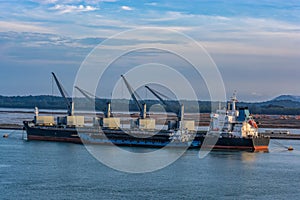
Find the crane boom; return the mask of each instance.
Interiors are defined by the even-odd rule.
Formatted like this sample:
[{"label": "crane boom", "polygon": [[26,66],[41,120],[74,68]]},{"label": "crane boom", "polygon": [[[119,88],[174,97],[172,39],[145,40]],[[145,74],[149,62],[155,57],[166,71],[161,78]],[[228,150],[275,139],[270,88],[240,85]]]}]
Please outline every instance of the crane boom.
[{"label": "crane boom", "polygon": [[146,108],[145,110],[146,105],[143,101],[142,106],[140,103],[137,98],[137,96],[140,100],[141,98],[139,96],[133,89],[130,85],[129,83],[123,75],[121,75],[122,79],[123,79],[128,90],[131,96],[134,100],[136,104],[137,105],[140,112],[140,116],[141,118],[145,118],[146,114]]},{"label": "crane boom", "polygon": [[[74,87],[83,95],[85,95],[83,96],[89,100],[87,101],[91,101],[89,102],[94,103],[96,96],[92,95],[92,94],[87,91],[80,88],[76,86]],[[98,109],[99,109],[96,105],[95,103],[95,107]],[[91,97],[93,96],[94,98]]]},{"label": "crane boom", "polygon": [[93,95],[87,91],[80,88],[76,86],[75,87],[76,89],[90,101],[94,102],[93,98],[90,96],[95,96]]},{"label": "crane boom", "polygon": [[178,105],[171,105],[171,103],[170,102],[166,102],[162,97],[170,99],[170,98],[165,95],[161,93],[156,90],[153,89],[146,85],[145,87],[157,98],[158,98],[161,103],[167,108],[168,108],[168,110],[172,111],[177,114],[178,117],[180,117],[180,106]]},{"label": "crane boom", "polygon": [[[92,94],[85,90],[80,88],[77,86],[74,87],[83,95],[91,102],[94,103],[95,101],[95,107],[99,110],[101,110],[101,108],[99,108],[96,104],[95,100],[96,98],[100,99],[98,97]],[[104,112],[106,113],[104,113],[106,117],[110,117],[111,115],[110,106],[110,102],[108,102],[107,105],[107,111]]]},{"label": "crane boom", "polygon": [[69,100],[66,94],[66,92],[62,85],[59,81],[55,74],[54,73],[53,71],[52,74],[55,81],[61,95],[64,99],[66,103],[68,111],[68,115],[73,115],[73,111],[71,110],[73,110],[72,101]]},{"label": "crane boom", "polygon": [[159,96],[159,92],[154,90],[155,89],[153,89],[146,85],[145,87],[157,98],[166,106],[167,106],[167,103]]}]

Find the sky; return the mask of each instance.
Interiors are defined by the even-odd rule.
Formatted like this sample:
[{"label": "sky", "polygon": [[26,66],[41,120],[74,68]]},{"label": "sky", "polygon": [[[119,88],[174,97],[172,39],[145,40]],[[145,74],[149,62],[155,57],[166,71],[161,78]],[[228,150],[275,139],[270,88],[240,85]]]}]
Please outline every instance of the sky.
[{"label": "sky", "polygon": [[[233,91],[237,89],[238,97],[241,101],[266,101],[282,94],[300,95],[300,1],[294,0],[285,1],[279,0],[246,0],[242,1],[228,0],[191,0],[187,1],[173,0],[148,1],[144,0],[89,0],[85,1],[77,0],[14,0],[4,1],[0,0],[0,94],[9,96],[24,95],[58,94],[54,88],[51,72],[55,72],[69,93],[72,93],[75,77],[84,60],[97,45],[105,40],[123,32],[138,28],[165,28],[177,31],[191,38],[200,44],[208,53],[216,65],[222,77],[227,96],[231,95]],[[154,53],[149,52],[139,56],[135,53],[134,59],[146,60]],[[118,64],[126,66],[134,63],[131,58]],[[120,69],[116,66],[107,76],[113,75]],[[122,41],[116,40],[116,49],[122,45]],[[101,96],[109,96],[110,91],[103,91]],[[188,77],[190,67],[186,68],[182,65]],[[168,65],[176,65],[173,58]],[[169,43],[175,43],[174,38],[169,38]],[[203,95],[203,100],[208,99],[207,95]],[[141,38],[150,40],[150,33],[149,37]],[[180,65],[176,67],[180,72]],[[167,59],[167,56],[159,60]]]}]

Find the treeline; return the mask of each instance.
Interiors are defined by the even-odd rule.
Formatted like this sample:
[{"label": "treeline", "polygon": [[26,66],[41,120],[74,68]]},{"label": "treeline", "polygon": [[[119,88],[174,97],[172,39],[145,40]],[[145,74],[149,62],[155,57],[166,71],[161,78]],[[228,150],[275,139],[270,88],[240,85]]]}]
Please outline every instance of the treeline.
[{"label": "treeline", "polygon": [[40,108],[47,109],[64,109],[66,106],[63,98],[57,96],[43,95],[37,96],[33,96],[29,95],[31,96],[8,96],[10,97],[4,96],[0,96],[0,107],[7,108],[33,108],[36,106]]},{"label": "treeline", "polygon": [[[41,109],[65,109],[67,108],[65,100],[61,97],[57,96],[43,95],[38,96],[0,96],[0,107],[7,108],[32,108],[37,107]],[[164,106],[159,101],[155,100],[148,100],[144,101],[147,105],[147,111],[158,112],[164,112],[165,110],[168,112],[179,112],[180,108],[180,104],[184,104],[185,112],[190,113],[200,112],[203,113],[210,113],[213,105],[213,109],[217,108],[218,106],[223,107],[227,104],[224,103],[219,105],[220,104],[216,102],[212,103],[208,101],[191,101],[185,100],[180,102],[176,101],[166,101]],[[294,101],[285,100],[281,101],[273,101],[253,103],[238,102],[237,107],[248,107],[251,113],[256,114],[266,114],[289,115],[300,115],[300,102]],[[75,109],[82,110],[87,110],[87,108],[95,109],[99,111],[104,111],[106,108],[107,102],[111,102],[112,106],[112,111],[123,111],[138,112],[139,109],[136,105],[133,100],[121,99],[110,100],[108,99],[97,99],[95,104],[91,105],[90,101],[84,98],[76,98],[75,101]]]},{"label": "treeline", "polygon": [[[38,96],[12,96],[8,97],[4,96],[0,96],[0,107],[5,108],[32,108],[37,107],[41,109],[67,109],[66,101],[61,97],[57,96],[43,95]],[[106,108],[108,102],[111,102],[113,111],[127,111],[138,112],[139,109],[133,100],[121,99],[116,99],[112,100],[106,99],[97,99],[93,108],[92,108],[91,103],[88,99],[84,98],[74,98],[75,109],[82,110],[90,109],[95,109],[99,111],[104,111]],[[155,111],[159,112],[165,110],[169,112],[175,112],[179,111],[181,103],[185,105],[185,112],[197,112],[200,106],[201,112],[209,112],[211,111],[209,102],[202,102],[184,101],[180,102],[176,101],[166,101],[166,106],[163,106],[159,101],[155,100],[145,100],[147,107],[147,111]],[[71,101],[71,99],[68,100]]]}]

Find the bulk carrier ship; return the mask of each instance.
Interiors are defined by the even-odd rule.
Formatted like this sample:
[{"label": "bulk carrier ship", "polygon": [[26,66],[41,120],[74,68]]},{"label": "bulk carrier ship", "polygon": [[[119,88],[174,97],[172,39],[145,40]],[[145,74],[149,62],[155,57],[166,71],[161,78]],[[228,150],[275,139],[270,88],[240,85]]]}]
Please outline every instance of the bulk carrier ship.
[{"label": "bulk carrier ship", "polygon": [[[97,144],[112,144],[120,146],[132,146],[153,147],[160,148],[165,147],[204,148],[232,150],[263,151],[267,151],[270,138],[265,136],[258,135],[258,129],[247,108],[241,108],[236,111],[236,97],[234,96],[229,103],[228,108],[221,109],[211,115],[211,122],[208,132],[195,131],[194,122],[190,121],[184,120],[184,106],[182,105],[178,116],[178,120],[174,123],[169,123],[168,130],[155,130],[155,120],[146,117],[146,104],[140,105],[136,98],[135,92],[131,90],[126,79],[122,76],[128,88],[140,110],[140,118],[133,120],[130,128],[125,129],[120,127],[120,119],[111,116],[110,107],[110,103],[107,104],[107,109],[105,113],[105,117],[98,119],[94,119],[93,126],[86,126],[84,122],[84,116],[77,116],[73,115],[73,103],[68,100],[65,95],[62,86],[53,72],[53,76],[62,95],[65,99],[68,107],[68,116],[62,117],[58,117],[56,123],[53,116],[40,116],[36,108],[34,120],[23,122],[27,135],[27,140],[37,140],[82,143]],[[209,144],[206,139],[206,137],[217,137],[216,142]],[[84,91],[79,89],[82,93]]]}]

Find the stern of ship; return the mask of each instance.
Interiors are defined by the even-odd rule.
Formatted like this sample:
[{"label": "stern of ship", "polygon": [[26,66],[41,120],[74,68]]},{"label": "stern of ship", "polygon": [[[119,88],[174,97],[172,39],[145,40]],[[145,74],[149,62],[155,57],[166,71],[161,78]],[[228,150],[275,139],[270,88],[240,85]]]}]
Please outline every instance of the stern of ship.
[{"label": "stern of ship", "polygon": [[252,142],[253,140],[253,145],[254,151],[262,151],[267,152],[268,150],[270,139],[270,137],[263,136],[259,136],[257,137],[253,137]]}]

